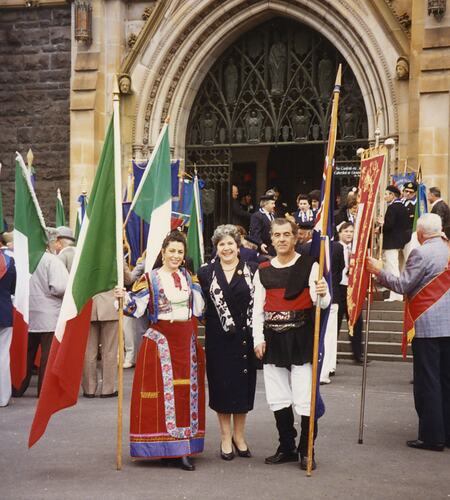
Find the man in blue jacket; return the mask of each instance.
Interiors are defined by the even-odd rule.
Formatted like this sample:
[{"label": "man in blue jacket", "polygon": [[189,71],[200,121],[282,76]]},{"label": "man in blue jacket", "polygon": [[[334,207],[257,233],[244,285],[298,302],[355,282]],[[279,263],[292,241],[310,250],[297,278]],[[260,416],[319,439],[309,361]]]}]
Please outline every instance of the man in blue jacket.
[{"label": "man in blue jacket", "polygon": [[16,280],[16,272],[13,258],[0,249],[0,407],[8,405],[11,395],[10,353],[9,354],[12,337],[12,329],[13,307],[11,297],[14,293]]}]

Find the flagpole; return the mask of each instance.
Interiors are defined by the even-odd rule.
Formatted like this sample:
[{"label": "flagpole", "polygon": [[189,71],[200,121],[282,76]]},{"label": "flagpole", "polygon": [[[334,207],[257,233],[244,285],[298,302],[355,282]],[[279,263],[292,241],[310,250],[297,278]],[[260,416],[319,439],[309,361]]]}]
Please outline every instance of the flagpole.
[{"label": "flagpole", "polygon": [[[128,221],[135,204],[139,196],[141,191],[149,172],[150,168],[145,168],[145,169],[138,187],[134,194],[127,216],[122,226],[125,227]],[[146,165],[152,165],[155,156],[158,150],[166,129],[169,124],[169,115],[165,121],[164,125],[161,130],[156,143],[153,149],[150,157]]]},{"label": "flagpole", "polygon": [[[316,300],[315,317],[314,340],[312,366],[312,380],[308,445],[307,476],[311,477],[313,458],[313,452],[317,388],[318,361],[321,311],[320,304],[320,298],[318,295]],[[338,68],[335,85],[333,92],[333,98],[326,161],[326,169],[333,169],[335,146],[337,133],[338,107],[341,83],[342,65],[340,64]],[[325,241],[327,233],[327,229],[331,190],[331,176],[327,172],[323,201],[323,210],[321,214],[322,220],[322,227],[320,243],[319,271],[318,282],[323,278],[323,274],[325,255]]]},{"label": "flagpole", "polygon": [[[363,366],[362,383],[360,405],[360,416],[359,429],[358,444],[363,444],[363,431],[364,427],[365,405],[367,381],[368,346],[370,322],[371,308],[373,289],[373,279],[371,274],[369,274],[369,283],[367,295],[367,306],[365,328],[364,351]],[[371,239],[369,248],[370,254],[373,254],[375,225],[375,217],[373,217],[372,222]]]},{"label": "flagpole", "polygon": [[[123,258],[122,191],[121,180],[121,149],[119,95],[119,88],[116,80],[114,80],[113,99],[114,155],[115,198],[116,242],[117,282],[117,286],[122,290],[124,285]],[[123,364],[124,350],[123,327],[123,299],[119,298],[118,323],[118,408],[117,431],[116,466],[117,471],[122,469],[122,448],[123,384]]]}]

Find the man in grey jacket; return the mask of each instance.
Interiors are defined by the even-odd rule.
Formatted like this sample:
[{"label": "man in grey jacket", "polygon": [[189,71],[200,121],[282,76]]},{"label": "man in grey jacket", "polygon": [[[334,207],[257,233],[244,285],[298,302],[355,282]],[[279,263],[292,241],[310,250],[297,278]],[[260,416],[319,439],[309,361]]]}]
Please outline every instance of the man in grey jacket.
[{"label": "man in grey jacket", "polygon": [[381,269],[381,262],[368,257],[367,269],[377,276],[378,281],[389,289],[407,296],[407,312],[411,320],[411,326],[416,331],[412,342],[414,360],[414,394],[415,406],[419,419],[418,439],[406,442],[409,447],[442,452],[445,446],[450,447],[450,274],[449,265],[450,251],[446,240],[442,238],[442,221],[438,215],[429,213],[419,217],[417,225],[417,237],[421,246],[412,250],[408,258],[404,271],[397,277]]},{"label": "man in grey jacket", "polygon": [[[41,347],[41,355],[38,376],[38,396],[39,396],[54,333],[69,275],[64,265],[59,258],[48,250],[43,255],[30,279],[29,320],[29,326],[27,360],[27,373],[21,388],[17,391],[13,391],[13,397],[21,397],[28,387],[31,379],[34,362],[39,346]],[[49,232],[49,245],[55,241],[55,236]]]}]

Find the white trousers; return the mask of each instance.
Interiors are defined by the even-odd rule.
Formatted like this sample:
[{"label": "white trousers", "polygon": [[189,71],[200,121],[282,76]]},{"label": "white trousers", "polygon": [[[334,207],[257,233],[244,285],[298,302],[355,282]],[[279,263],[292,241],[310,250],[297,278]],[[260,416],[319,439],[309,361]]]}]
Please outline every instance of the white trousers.
[{"label": "white trousers", "polygon": [[[402,250],[400,249],[390,249],[388,250],[383,250],[383,267],[386,272],[388,272],[397,277],[400,275],[400,264],[399,255]],[[397,300],[402,301],[404,296],[395,292],[391,291],[389,298],[391,300]]]},{"label": "white trousers", "polygon": [[272,364],[264,364],[263,368],[266,396],[267,401],[271,410],[276,411],[293,405],[298,415],[309,416],[310,414],[312,371],[312,367],[310,363],[302,365],[291,365],[291,369],[277,367]]},{"label": "white trousers", "polygon": [[0,328],[0,406],[6,406],[10,400],[12,387],[11,389],[10,357],[10,348],[12,337],[12,327]]},{"label": "white trousers", "polygon": [[403,250],[403,253],[405,261],[406,264],[406,262],[409,256],[409,255],[413,249],[420,247],[420,243],[418,241],[416,232],[413,232],[410,241],[406,244]]},{"label": "white trousers", "polygon": [[320,381],[329,380],[329,373],[336,371],[337,351],[337,339],[338,331],[337,333],[338,319],[338,304],[331,304],[325,336],[324,343],[324,351],[325,349],[324,359],[321,372]]}]

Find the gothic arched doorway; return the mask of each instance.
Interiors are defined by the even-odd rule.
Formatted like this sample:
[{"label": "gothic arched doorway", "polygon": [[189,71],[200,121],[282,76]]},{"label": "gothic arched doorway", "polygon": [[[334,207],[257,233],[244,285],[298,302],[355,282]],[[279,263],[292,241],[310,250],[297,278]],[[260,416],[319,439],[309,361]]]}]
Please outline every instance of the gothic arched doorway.
[{"label": "gothic arched doorway", "polygon": [[322,35],[303,24],[286,18],[274,18],[245,33],[219,57],[206,76],[198,92],[190,113],[186,139],[187,170],[196,165],[206,184],[204,192],[206,232],[207,239],[214,226],[228,221],[230,183],[237,183],[244,189],[252,191],[254,198],[269,186],[277,185],[291,207],[297,194],[320,186],[331,108],[331,95],[338,64],[343,63],[343,77],[339,116],[338,139],[335,158],[337,167],[336,188],[355,183],[358,170],[357,149],[368,145],[367,116],[361,91],[351,69],[337,49]]}]

